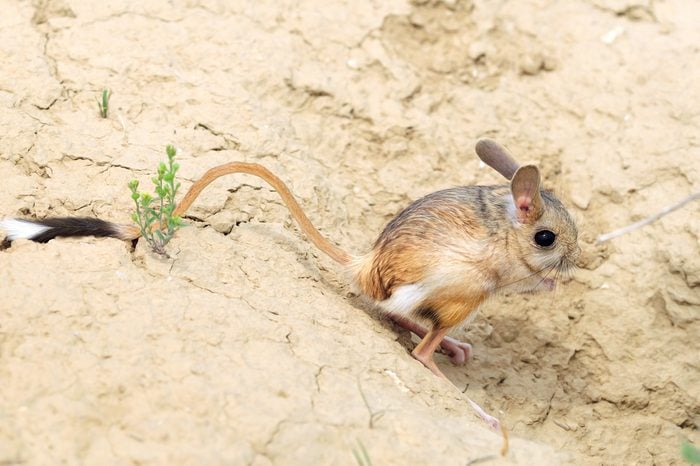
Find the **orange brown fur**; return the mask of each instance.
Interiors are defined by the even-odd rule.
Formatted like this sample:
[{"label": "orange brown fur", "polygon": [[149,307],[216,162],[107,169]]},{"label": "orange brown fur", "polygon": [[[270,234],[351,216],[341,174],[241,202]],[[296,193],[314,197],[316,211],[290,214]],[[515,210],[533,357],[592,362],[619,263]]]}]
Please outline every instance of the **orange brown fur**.
[{"label": "orange brown fur", "polygon": [[476,219],[476,214],[469,204],[459,202],[449,197],[449,189],[425,197],[408,207],[389,223],[360,268],[356,276],[356,282],[364,294],[378,301],[384,300],[391,296],[396,287],[407,284],[420,282],[445,259],[444,252],[465,242],[470,243],[486,234],[484,228]]},{"label": "orange brown fur", "polygon": [[432,297],[424,304],[427,308],[434,309],[437,317],[436,327],[443,328],[448,328],[456,326],[468,318],[483,302],[487,297],[486,293],[462,294],[454,294],[450,292],[453,290],[445,290],[445,293]]}]

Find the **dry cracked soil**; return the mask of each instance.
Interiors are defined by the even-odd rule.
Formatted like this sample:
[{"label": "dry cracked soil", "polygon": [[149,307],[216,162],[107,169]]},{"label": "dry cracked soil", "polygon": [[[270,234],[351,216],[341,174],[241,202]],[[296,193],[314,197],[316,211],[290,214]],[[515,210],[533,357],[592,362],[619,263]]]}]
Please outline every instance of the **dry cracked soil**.
[{"label": "dry cracked soil", "polygon": [[[285,1],[162,0],[93,2],[85,0],[0,0],[0,216],[80,215],[127,223],[132,205],[126,185],[133,177],[147,185],[169,142],[178,146],[183,189],[212,166],[230,161],[259,161],[288,182],[317,227],[334,242],[355,253],[366,252],[386,222],[412,199],[451,185],[501,182],[473,156],[473,143],[484,135],[501,141],[523,160],[539,163],[547,186],[557,192],[578,219],[583,251],[578,272],[552,294],[496,297],[485,304],[474,323],[453,333],[474,344],[474,359],[457,368],[442,354],[436,360],[457,389],[437,379],[409,356],[417,341],[353,299],[344,273],[301,235],[275,193],[258,179],[239,175],[215,182],[187,213],[187,224],[169,245],[169,259],[152,254],[142,240],[134,247],[114,239],[58,239],[42,245],[19,240],[0,252],[0,464],[354,465],[362,444],[374,465],[559,464],[683,464],[679,449],[683,441],[700,442],[700,203],[695,202],[649,226],[600,245],[595,236],[643,218],[700,189],[700,7],[695,0],[488,1],[484,0]],[[466,402],[468,396],[499,416],[512,435],[508,455],[500,457],[501,436],[480,422]],[[107,119],[99,118],[96,99],[103,87],[113,90]]]}]

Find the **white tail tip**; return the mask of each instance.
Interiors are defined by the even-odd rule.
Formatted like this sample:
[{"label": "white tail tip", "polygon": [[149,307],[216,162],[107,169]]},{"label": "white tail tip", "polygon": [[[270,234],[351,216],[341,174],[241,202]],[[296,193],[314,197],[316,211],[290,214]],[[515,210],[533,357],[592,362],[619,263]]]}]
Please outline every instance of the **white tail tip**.
[{"label": "white tail tip", "polygon": [[35,223],[26,221],[9,218],[0,221],[0,230],[4,230],[6,234],[6,239],[12,241],[19,239],[31,239],[50,229],[50,227]]}]

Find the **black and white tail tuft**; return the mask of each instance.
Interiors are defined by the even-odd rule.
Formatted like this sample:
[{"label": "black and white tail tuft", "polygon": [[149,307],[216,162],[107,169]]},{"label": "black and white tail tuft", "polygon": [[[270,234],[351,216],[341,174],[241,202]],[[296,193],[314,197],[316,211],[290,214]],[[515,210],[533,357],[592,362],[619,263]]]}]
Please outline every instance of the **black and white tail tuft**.
[{"label": "black and white tail tuft", "polygon": [[126,238],[125,226],[94,218],[80,217],[56,217],[36,221],[13,219],[9,218],[0,221],[0,230],[6,231],[6,240],[13,241],[19,239],[27,239],[37,242],[44,243],[56,237],[84,236]]}]

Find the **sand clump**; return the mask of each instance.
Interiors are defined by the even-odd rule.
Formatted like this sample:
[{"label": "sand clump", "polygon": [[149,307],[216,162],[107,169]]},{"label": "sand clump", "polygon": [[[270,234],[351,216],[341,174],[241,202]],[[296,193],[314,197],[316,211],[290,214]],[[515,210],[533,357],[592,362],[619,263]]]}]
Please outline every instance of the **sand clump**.
[{"label": "sand clump", "polygon": [[[482,425],[465,402],[467,395],[500,416],[512,433],[510,455],[484,464],[683,464],[678,449],[685,438],[699,443],[700,403],[700,231],[698,202],[648,227],[599,246],[594,236],[644,217],[700,189],[698,28],[700,12],[690,0],[557,2],[405,1],[375,2],[88,2],[79,0],[0,2],[0,54],[4,67],[0,77],[0,216],[90,215],[125,223],[132,209],[126,182],[135,177],[147,184],[168,142],[179,147],[184,188],[211,166],[234,160],[260,162],[288,182],[321,232],[351,252],[365,252],[388,219],[411,200],[440,188],[463,184],[500,182],[498,175],[480,166],[472,150],[477,137],[490,136],[507,145],[521,160],[539,163],[547,186],[555,190],[577,217],[582,235],[582,270],[553,294],[499,297],[488,302],[471,326],[454,334],[473,343],[476,357],[464,367],[452,367],[444,355],[437,362],[460,391],[445,386],[409,356],[413,341],[351,299],[344,274],[301,236],[275,193],[257,179],[238,175],[218,182],[201,196],[171,246],[170,260],[110,239],[57,240],[44,245],[20,241],[0,253],[0,414],[0,463],[15,464],[354,464],[352,451],[361,441],[376,464],[461,464],[498,453],[502,439]],[[108,119],[99,118],[95,98],[105,86],[113,91]]]}]

